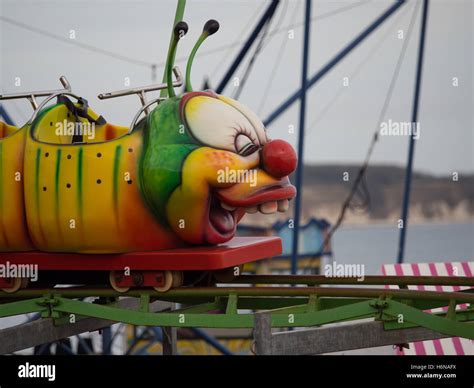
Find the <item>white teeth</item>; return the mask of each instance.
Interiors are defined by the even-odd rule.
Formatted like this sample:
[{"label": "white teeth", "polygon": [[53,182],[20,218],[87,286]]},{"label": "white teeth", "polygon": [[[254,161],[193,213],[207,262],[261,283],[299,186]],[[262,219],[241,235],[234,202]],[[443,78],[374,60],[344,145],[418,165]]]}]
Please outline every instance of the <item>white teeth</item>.
[{"label": "white teeth", "polygon": [[257,213],[258,209],[258,207],[256,206],[252,206],[254,207],[249,207],[245,208],[246,213],[252,214]]},{"label": "white teeth", "polygon": [[236,208],[221,202],[221,207],[226,210],[230,211],[234,211]]},{"label": "white teeth", "polygon": [[288,210],[289,206],[289,200],[287,199],[283,199],[285,200],[279,200],[278,203],[278,211],[280,212],[284,212]]},{"label": "white teeth", "polygon": [[261,213],[266,214],[271,214],[276,212],[277,210],[277,202],[275,201],[271,201],[273,202],[269,202],[259,205],[259,209]]}]

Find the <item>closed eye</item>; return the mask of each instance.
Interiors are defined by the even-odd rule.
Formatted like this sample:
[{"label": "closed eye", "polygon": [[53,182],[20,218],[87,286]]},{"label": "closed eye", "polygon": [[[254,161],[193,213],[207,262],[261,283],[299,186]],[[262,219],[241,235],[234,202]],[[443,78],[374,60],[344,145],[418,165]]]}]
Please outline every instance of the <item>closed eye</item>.
[{"label": "closed eye", "polygon": [[254,140],[250,138],[251,137],[243,133],[239,133],[235,138],[234,145],[235,143],[235,149],[238,154],[245,156],[247,156],[255,152],[259,149],[258,145],[254,143]]}]

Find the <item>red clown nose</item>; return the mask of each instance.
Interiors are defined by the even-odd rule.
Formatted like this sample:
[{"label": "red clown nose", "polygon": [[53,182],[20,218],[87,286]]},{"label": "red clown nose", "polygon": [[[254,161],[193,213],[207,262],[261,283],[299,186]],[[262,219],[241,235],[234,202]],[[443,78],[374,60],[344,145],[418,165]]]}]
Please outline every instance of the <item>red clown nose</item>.
[{"label": "red clown nose", "polygon": [[263,167],[269,174],[275,178],[281,178],[289,175],[296,169],[297,163],[297,156],[292,146],[287,142],[283,140],[272,140],[264,145],[262,152]]}]

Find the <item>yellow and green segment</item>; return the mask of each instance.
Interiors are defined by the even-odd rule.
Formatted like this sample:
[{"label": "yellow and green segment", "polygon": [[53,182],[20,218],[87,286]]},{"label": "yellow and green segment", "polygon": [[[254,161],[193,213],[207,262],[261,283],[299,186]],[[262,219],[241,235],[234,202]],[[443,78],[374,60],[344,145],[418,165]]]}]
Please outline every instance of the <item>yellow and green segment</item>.
[{"label": "yellow and green segment", "polygon": [[[64,104],[57,104],[42,111],[30,127],[5,131],[8,135],[0,139],[0,251],[26,251],[32,249],[89,253],[106,253],[161,249],[174,241],[150,213],[141,196],[138,174],[138,164],[142,149],[142,128],[137,128],[130,136],[127,128],[106,124],[95,127],[95,136],[83,144],[71,144],[72,136],[60,133],[58,123],[66,125],[75,119]],[[96,120],[97,115],[89,108],[88,115]],[[79,118],[82,123],[87,119]],[[15,179],[20,173],[20,180]]]}]

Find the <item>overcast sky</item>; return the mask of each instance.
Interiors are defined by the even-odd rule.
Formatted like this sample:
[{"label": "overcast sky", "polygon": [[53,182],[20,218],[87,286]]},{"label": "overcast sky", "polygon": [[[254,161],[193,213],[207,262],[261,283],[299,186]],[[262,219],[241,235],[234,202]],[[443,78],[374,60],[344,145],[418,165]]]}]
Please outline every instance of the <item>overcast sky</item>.
[{"label": "overcast sky", "polygon": [[[50,1],[0,0],[0,15],[10,21],[0,20],[0,87],[3,93],[58,88],[61,74],[67,75],[75,93],[86,97],[94,109],[112,123],[128,125],[139,107],[138,99],[134,96],[101,102],[96,96],[100,93],[124,88],[124,80],[128,76],[133,87],[151,83],[151,63],[159,64],[157,78],[161,79],[175,8],[175,1],[86,1],[74,0]],[[364,157],[373,132],[379,124],[378,119],[404,40],[398,38],[399,31],[403,30],[405,38],[417,1],[408,1],[378,29],[309,91],[305,148],[305,161],[311,163],[360,163]],[[422,137],[416,142],[415,169],[436,174],[446,174],[455,171],[474,173],[473,152],[473,1],[430,0],[423,79],[419,116]],[[282,1],[271,24],[267,38],[239,99],[257,112],[263,120],[300,85],[304,1]],[[240,47],[268,3],[260,1],[208,1],[188,0],[185,17],[190,29],[178,50],[178,64],[184,71],[186,58],[207,19],[215,17],[221,24],[221,30],[204,43],[196,59],[193,74],[194,86],[198,87],[207,75],[212,86],[216,86]],[[330,1],[315,0],[312,8],[310,74],[314,73],[359,32],[391,5],[390,1]],[[413,31],[385,120],[410,122],[416,60],[422,7],[418,7]],[[381,137],[374,153],[373,162],[402,165],[406,163],[408,137]],[[297,134],[288,134],[288,125],[298,126],[298,102],[268,128],[271,137],[281,137],[296,145]],[[75,33],[74,42],[93,46],[137,61],[128,61],[73,45],[11,23],[22,22],[30,28],[44,30],[70,42],[71,30]],[[27,102],[7,102],[5,106],[16,122],[23,123],[32,112]],[[248,63],[244,62],[235,75],[241,78]],[[232,97],[236,91],[232,84],[223,93]],[[349,86],[342,86],[344,76],[349,78]],[[15,77],[21,77],[21,86],[15,86]],[[452,85],[453,76],[460,80],[457,87]],[[294,39],[289,39],[289,29],[294,29]]]}]

